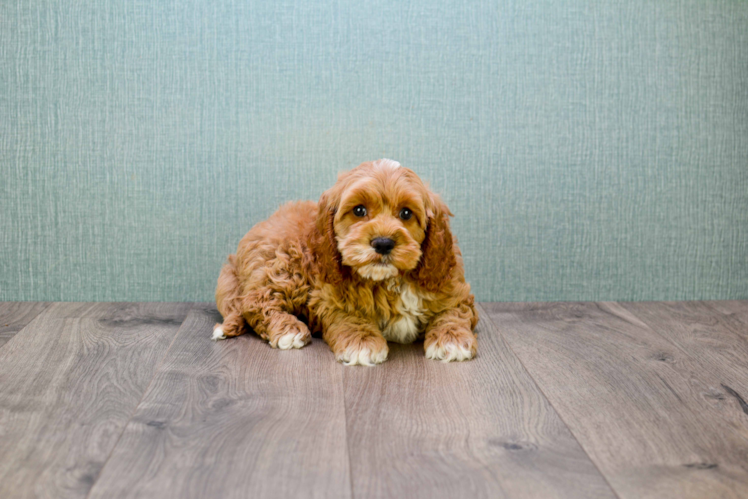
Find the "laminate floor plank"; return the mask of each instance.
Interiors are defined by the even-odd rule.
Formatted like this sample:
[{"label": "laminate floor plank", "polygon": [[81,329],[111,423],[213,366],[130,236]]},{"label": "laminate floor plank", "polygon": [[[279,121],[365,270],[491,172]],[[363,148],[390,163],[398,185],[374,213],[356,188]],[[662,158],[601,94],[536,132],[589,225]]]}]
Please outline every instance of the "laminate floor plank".
[{"label": "laminate floor plank", "polygon": [[703,303],[726,316],[726,320],[738,326],[739,332],[744,339],[748,340],[748,300],[734,300],[726,301],[704,301]]},{"label": "laminate floor plank", "polygon": [[485,306],[492,320],[567,425],[618,494],[625,497],[745,497],[748,493],[748,418],[730,399],[713,397],[720,389],[720,381],[703,362],[692,357],[657,333],[630,311],[616,303],[567,303],[521,304],[492,303]]},{"label": "laminate floor plank", "polygon": [[50,304],[46,302],[0,302],[0,347],[1,347],[47,307]]},{"label": "laminate floor plank", "polygon": [[614,493],[490,322],[483,319],[478,326],[479,350],[476,360],[458,363],[443,363],[425,359],[422,343],[407,345],[390,344],[389,361],[378,367],[347,367],[344,371],[348,443],[354,497],[613,497]]},{"label": "laminate floor plank", "polygon": [[717,398],[733,398],[737,409],[741,409],[742,394],[748,398],[748,327],[739,320],[724,314],[706,302],[645,302],[621,304],[658,333],[669,340],[689,356],[696,358],[707,368],[719,378],[720,383],[712,397]]},{"label": "laminate floor plank", "polygon": [[350,497],[350,479],[346,440],[345,412],[342,388],[342,366],[335,361],[327,346],[319,338],[300,350],[283,351],[271,348],[255,335],[246,335],[217,342],[210,340],[213,326],[220,317],[212,304],[205,304],[190,311],[170,350],[91,493],[94,497]]},{"label": "laminate floor plank", "polygon": [[181,304],[55,303],[48,307],[0,349],[0,489],[0,497],[82,497],[86,496],[148,385],[157,365],[165,354],[190,305]]}]

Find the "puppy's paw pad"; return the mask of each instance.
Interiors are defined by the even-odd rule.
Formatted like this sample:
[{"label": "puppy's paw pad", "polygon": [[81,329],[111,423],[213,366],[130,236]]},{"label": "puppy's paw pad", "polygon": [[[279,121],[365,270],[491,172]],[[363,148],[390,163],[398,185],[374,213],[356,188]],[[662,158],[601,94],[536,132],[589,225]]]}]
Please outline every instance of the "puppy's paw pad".
[{"label": "puppy's paw pad", "polygon": [[473,351],[470,346],[463,343],[446,342],[441,345],[434,343],[430,345],[426,348],[426,357],[430,359],[444,361],[442,362],[459,361],[471,360],[474,356]]},{"label": "puppy's paw pad", "polygon": [[338,356],[337,359],[347,366],[359,365],[366,366],[373,366],[382,363],[387,359],[388,353],[388,349],[385,344],[385,349],[373,350],[368,347],[354,348],[349,348]]},{"label": "puppy's paw pad", "polygon": [[311,337],[308,331],[303,331],[293,330],[278,337],[275,342],[271,342],[271,346],[284,350],[301,348],[310,343]]},{"label": "puppy's paw pad", "polygon": [[215,340],[222,340],[227,338],[222,328],[218,327],[213,330],[211,340],[217,341]]}]

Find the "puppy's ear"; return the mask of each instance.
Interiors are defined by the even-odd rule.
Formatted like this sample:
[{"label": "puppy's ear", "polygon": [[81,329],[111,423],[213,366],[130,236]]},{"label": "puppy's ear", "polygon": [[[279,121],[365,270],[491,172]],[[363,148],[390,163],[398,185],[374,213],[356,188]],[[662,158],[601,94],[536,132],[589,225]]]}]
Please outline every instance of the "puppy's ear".
[{"label": "puppy's ear", "polygon": [[451,278],[451,273],[457,262],[453,247],[453,237],[450,229],[449,218],[452,214],[446,205],[437,195],[430,193],[429,198],[428,218],[425,238],[421,246],[422,254],[420,262],[413,272],[413,277],[420,287],[431,292],[435,292],[442,288]]},{"label": "puppy's ear", "polygon": [[315,225],[315,229],[311,237],[310,248],[313,254],[315,269],[321,279],[325,282],[335,285],[339,284],[344,280],[345,272],[335,238],[334,225],[334,217],[337,209],[330,201],[329,193],[324,193],[320,199],[318,206],[318,213]]}]

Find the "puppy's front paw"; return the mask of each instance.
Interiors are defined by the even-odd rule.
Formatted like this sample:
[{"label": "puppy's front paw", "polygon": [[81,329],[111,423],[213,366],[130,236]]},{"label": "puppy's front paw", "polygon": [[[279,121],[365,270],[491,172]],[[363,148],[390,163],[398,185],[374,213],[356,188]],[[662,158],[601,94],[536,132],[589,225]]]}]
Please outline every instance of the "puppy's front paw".
[{"label": "puppy's front paw", "polygon": [[424,344],[426,357],[430,359],[443,361],[444,362],[469,360],[476,356],[477,350],[477,338],[472,332],[466,329],[462,329],[453,331],[434,332],[426,336]]},{"label": "puppy's front paw", "polygon": [[298,326],[294,326],[281,333],[273,335],[270,340],[271,347],[285,350],[302,348],[303,347],[311,342],[311,334],[306,326],[299,322]]},{"label": "puppy's front paw", "polygon": [[211,340],[222,340],[227,338],[223,330],[223,326],[216,326],[212,334]]},{"label": "puppy's front paw", "polygon": [[388,349],[387,342],[383,337],[376,335],[368,335],[370,336],[360,337],[356,336],[336,343],[334,351],[336,360],[337,360],[348,366],[357,365],[372,366],[386,361],[388,354]]}]

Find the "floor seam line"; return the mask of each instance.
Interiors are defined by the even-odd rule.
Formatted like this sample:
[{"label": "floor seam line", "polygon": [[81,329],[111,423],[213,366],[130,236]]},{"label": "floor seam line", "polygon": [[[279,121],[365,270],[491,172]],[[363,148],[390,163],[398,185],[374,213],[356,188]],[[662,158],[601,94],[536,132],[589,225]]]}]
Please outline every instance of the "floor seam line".
[{"label": "floor seam line", "polygon": [[486,318],[491,324],[498,335],[500,335],[513,355],[518,361],[524,370],[558,417],[594,467],[617,498],[622,498],[621,496],[612,485],[604,473],[603,473],[598,465],[592,458],[571,428],[564,419],[562,415],[545,393],[535,378],[525,365],[521,358],[516,354],[509,341],[501,332],[497,324],[490,316],[484,307],[479,303],[478,305]]},{"label": "floor seam line", "polygon": [[346,451],[349,468],[349,482],[351,499],[356,498],[354,492],[353,470],[350,449],[348,421],[348,412],[345,385],[345,367],[341,371],[341,385],[343,396],[343,404],[345,423],[346,437],[345,435]]},{"label": "floor seam line", "polygon": [[95,479],[92,483],[85,498],[89,499],[103,472],[110,460],[122,437],[137,411],[145,396],[153,384],[158,372],[171,349],[178,335],[182,329],[186,320],[189,315],[195,308],[196,303],[192,302],[190,307],[161,359],[154,370],[152,377],[127,420],[115,442]]}]

